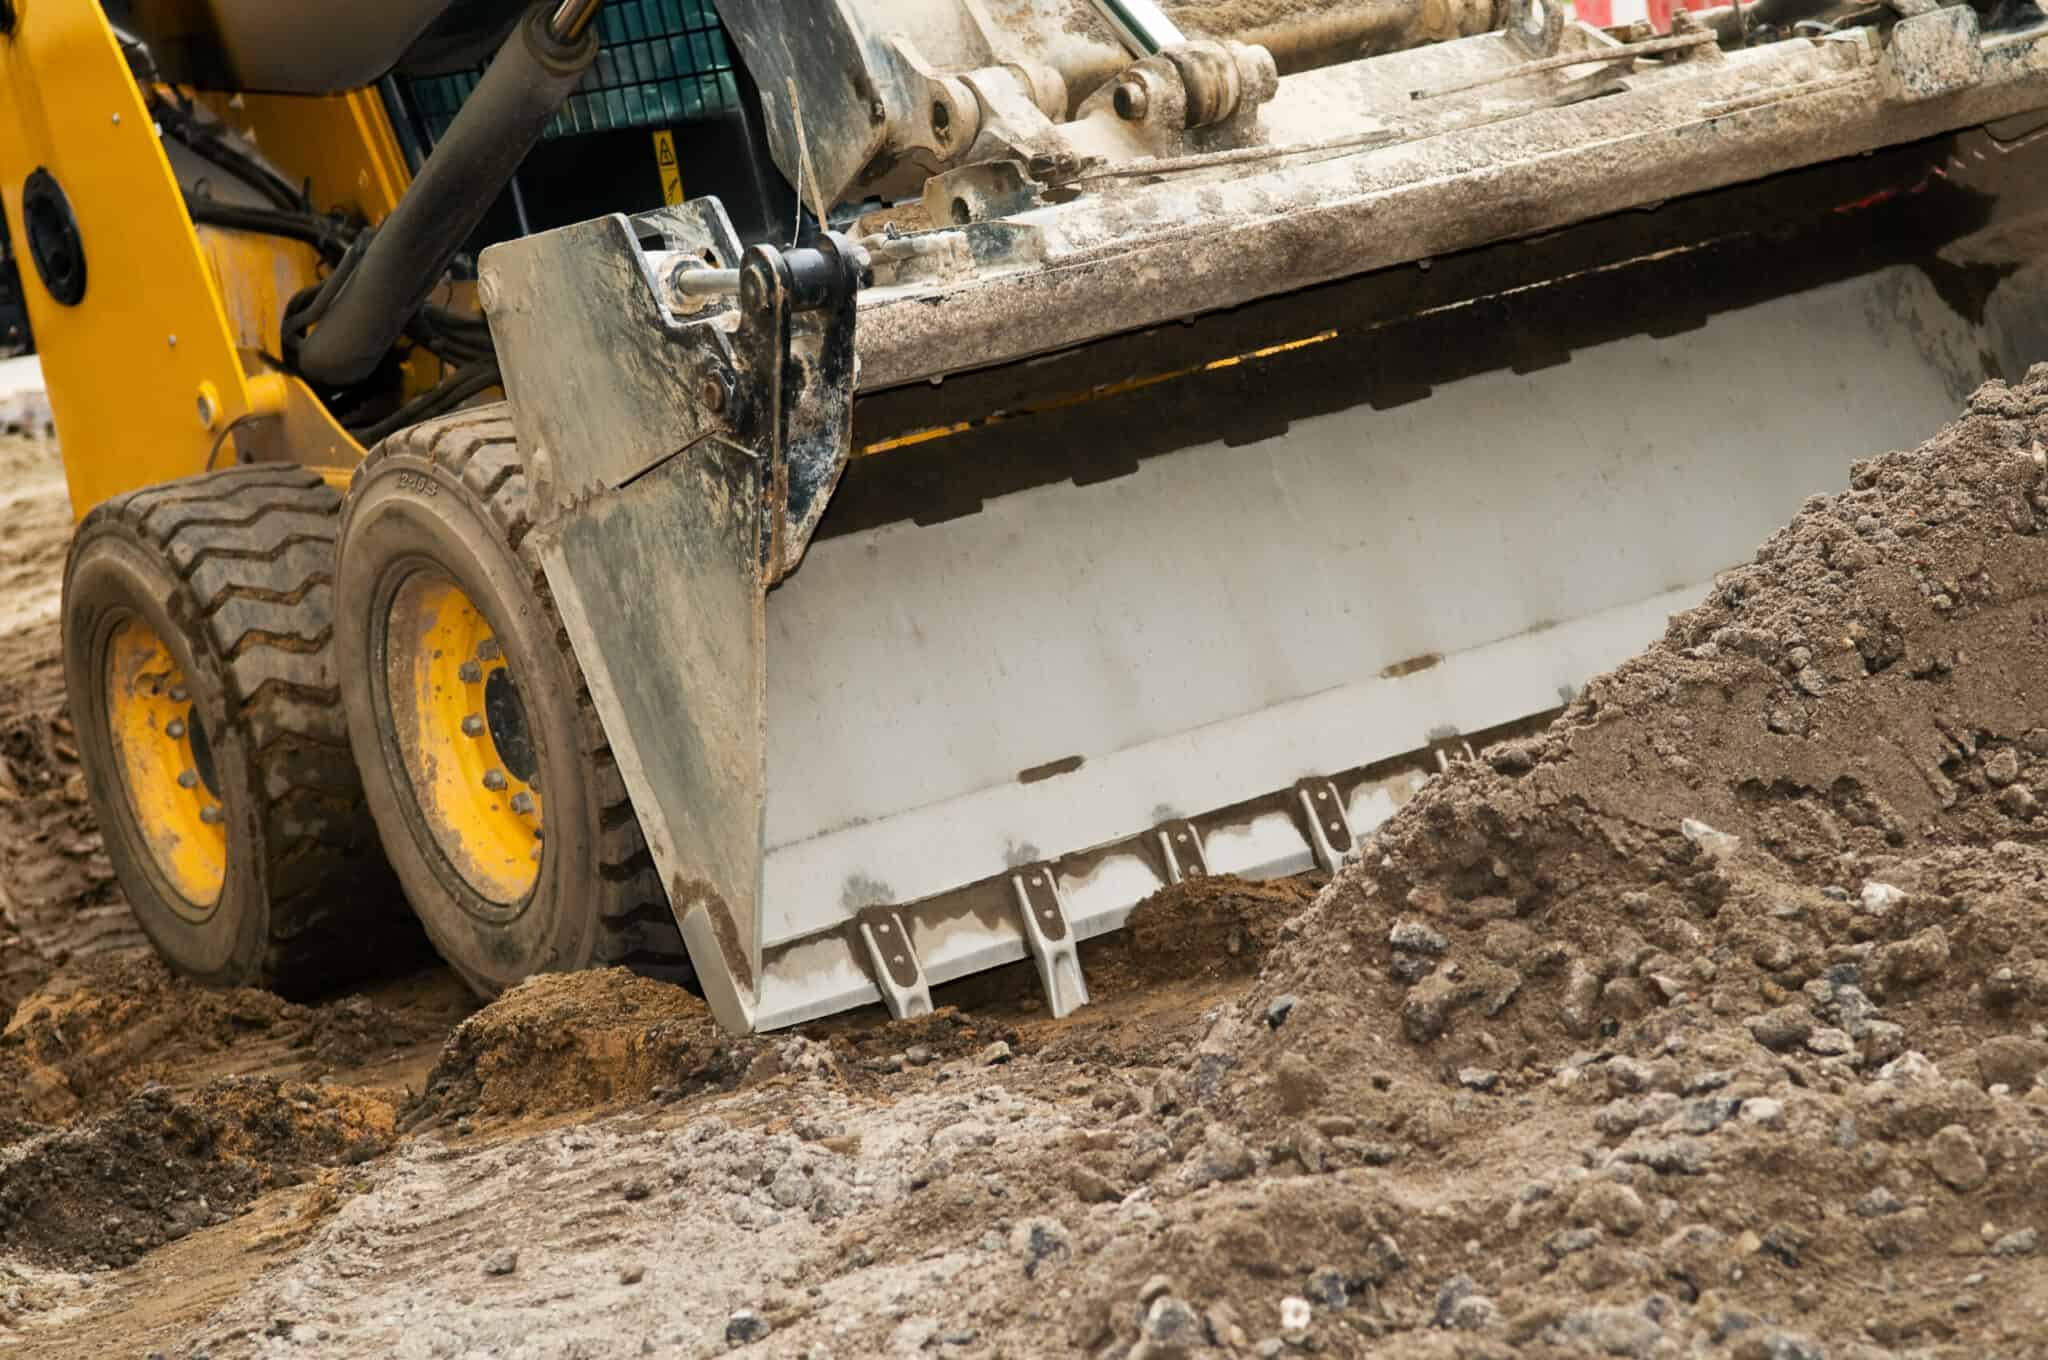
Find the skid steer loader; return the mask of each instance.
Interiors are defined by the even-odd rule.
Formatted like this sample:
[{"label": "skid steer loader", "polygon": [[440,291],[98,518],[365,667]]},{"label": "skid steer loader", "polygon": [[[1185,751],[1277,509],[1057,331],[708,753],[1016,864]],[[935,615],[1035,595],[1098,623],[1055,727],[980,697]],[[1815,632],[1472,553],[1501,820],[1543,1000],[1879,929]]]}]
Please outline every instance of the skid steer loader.
[{"label": "skid steer loader", "polygon": [[81,523],[65,578],[63,663],[92,795],[123,890],[167,959],[196,978],[314,989],[392,949],[399,889],[446,960],[485,995],[538,971],[622,962],[696,982],[723,1025],[765,1030],[876,1002],[913,1015],[946,980],[1030,958],[1056,1015],[1087,1000],[1080,947],[1167,883],[1334,867],[1440,764],[1541,719],[1638,646],[1854,456],[1924,438],[1975,384],[2048,354],[2041,260],[2048,186],[2048,19],[2028,0],[1761,0],[1675,16],[1671,30],[1578,23],[1553,0],[1342,0],[1326,5],[1075,0],[562,0],[0,0],[0,190]]}]

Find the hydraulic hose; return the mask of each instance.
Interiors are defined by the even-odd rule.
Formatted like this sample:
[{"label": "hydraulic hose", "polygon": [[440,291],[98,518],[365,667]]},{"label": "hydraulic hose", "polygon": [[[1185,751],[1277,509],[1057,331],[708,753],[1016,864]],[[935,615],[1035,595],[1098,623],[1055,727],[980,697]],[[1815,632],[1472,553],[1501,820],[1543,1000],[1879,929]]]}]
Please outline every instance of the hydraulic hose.
[{"label": "hydraulic hose", "polygon": [[529,13],[509,37],[400,202],[381,226],[297,355],[298,371],[319,385],[344,388],[368,378],[433,291],[461,247],[539,139],[547,123],[583,78],[599,50],[598,35],[587,14],[595,5],[564,5],[580,22],[566,38],[557,36],[554,4],[542,4]]}]

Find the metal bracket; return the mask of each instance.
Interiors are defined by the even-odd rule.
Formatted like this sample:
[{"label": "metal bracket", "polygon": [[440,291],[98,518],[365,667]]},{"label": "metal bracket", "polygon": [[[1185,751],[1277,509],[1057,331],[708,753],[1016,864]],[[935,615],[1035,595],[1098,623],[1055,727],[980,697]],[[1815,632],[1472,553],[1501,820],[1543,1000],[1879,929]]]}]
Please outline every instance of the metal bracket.
[{"label": "metal bracket", "polygon": [[1011,877],[1026,941],[1036,962],[1051,1017],[1060,1019],[1088,1002],[1088,993],[1079,960],[1076,939],[1066,915],[1055,872],[1048,863],[1020,869]]},{"label": "metal bracket", "polygon": [[[1902,99],[1907,102],[1923,101],[1973,86],[1983,79],[1985,64],[1977,13],[1967,6],[1938,8],[1930,7],[1902,18],[1893,28],[1887,51]],[[1901,13],[1920,8],[1917,3],[1899,6]]]},{"label": "metal bracket", "polygon": [[901,1019],[931,1014],[934,1009],[928,981],[901,914],[896,908],[884,906],[865,909],[856,918],[857,929],[867,950],[875,981],[894,1018]]},{"label": "metal bracket", "polygon": [[1209,870],[1200,832],[1190,821],[1178,820],[1165,823],[1155,829],[1154,834],[1162,856],[1169,883],[1177,884],[1190,878],[1208,876]]},{"label": "metal bracket", "polygon": [[[739,269],[740,330],[735,338],[736,382],[731,420],[738,442],[768,459],[764,485],[769,501],[763,544],[764,584],[773,585],[797,566],[845,466],[851,447],[852,395],[858,385],[854,322],[866,254],[839,233],[825,232],[812,249],[781,251],[763,244],[747,248]],[[805,354],[793,326],[798,313],[816,314],[815,353]]]},{"label": "metal bracket", "polygon": [[1509,0],[1505,32],[1511,42],[1529,57],[1540,58],[1551,56],[1559,51],[1564,25],[1564,6],[1557,0]]},{"label": "metal bracket", "polygon": [[1334,783],[1328,779],[1312,778],[1299,781],[1294,789],[1307,841],[1319,867],[1326,872],[1334,874],[1355,847],[1355,838],[1349,826],[1347,810],[1341,794]]}]

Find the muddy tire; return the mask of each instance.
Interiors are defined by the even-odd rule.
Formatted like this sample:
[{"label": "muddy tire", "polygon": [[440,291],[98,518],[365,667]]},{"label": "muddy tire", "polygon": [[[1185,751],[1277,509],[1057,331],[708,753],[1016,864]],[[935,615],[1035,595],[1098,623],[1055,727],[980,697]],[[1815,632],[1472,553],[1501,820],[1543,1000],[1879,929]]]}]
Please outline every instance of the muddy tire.
[{"label": "muddy tire", "polygon": [[140,925],[174,969],[209,984],[267,986],[309,994],[422,951],[378,846],[349,750],[332,646],[332,582],[341,497],[316,474],[296,467],[247,467],[171,482],[121,496],[96,508],[79,527],[66,566],[62,618],[65,679],[88,791],[113,868]]},{"label": "muddy tire", "polygon": [[369,803],[393,865],[434,946],[477,992],[490,997],[534,973],[619,965],[684,982],[691,978],[687,956],[618,770],[537,560],[528,549],[528,490],[506,409],[490,405],[424,423],[386,439],[358,468],[345,510],[337,579],[337,613],[346,707]]}]

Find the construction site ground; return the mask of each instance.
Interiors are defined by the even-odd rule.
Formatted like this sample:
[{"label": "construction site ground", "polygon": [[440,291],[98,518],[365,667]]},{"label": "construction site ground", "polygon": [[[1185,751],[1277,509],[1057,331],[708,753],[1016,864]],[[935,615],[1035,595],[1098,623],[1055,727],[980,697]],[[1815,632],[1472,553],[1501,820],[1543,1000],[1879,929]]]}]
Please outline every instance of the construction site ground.
[{"label": "construction site ground", "polygon": [[2048,370],[1978,391],[1960,420],[1921,450],[1872,450],[1636,659],[1588,686],[1547,732],[1452,764],[1332,882],[1186,884],[1140,907],[1132,930],[1083,949],[1094,1004],[1054,1022],[1021,966],[943,989],[937,1016],[893,1025],[877,1011],[761,1038],[724,1036],[688,992],[618,972],[538,978],[484,1008],[431,966],[309,1003],[190,987],[157,965],[127,915],[85,803],[57,665],[56,591],[71,520],[52,443],[29,435],[0,446],[0,1264],[0,1354],[213,1356],[1422,1356],[1811,1357],[2048,1355],[2048,575]]}]

